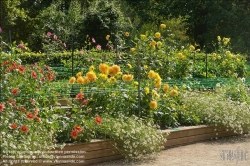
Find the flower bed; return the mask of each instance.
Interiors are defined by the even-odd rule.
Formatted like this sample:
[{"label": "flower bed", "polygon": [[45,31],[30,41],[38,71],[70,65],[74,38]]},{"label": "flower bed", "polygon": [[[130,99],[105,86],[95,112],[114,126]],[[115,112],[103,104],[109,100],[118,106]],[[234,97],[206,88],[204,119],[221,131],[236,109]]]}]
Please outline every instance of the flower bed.
[{"label": "flower bed", "polygon": [[[73,165],[75,166],[79,165],[84,166],[100,163],[113,160],[122,159],[125,157],[119,153],[119,152],[112,144],[109,140],[93,140],[88,143],[84,143],[68,144],[62,149],[59,147],[51,151],[54,153],[54,159],[51,160],[45,159],[39,162],[33,165],[37,166],[41,166],[47,164],[53,166],[69,166]],[[193,143],[200,141],[218,138],[223,137],[237,135],[232,131],[228,131],[223,128],[217,128],[209,126],[203,125],[198,126],[193,126],[183,127],[165,130],[163,131],[165,136],[168,139],[164,145],[165,149],[177,146]],[[19,164],[15,164],[15,166],[22,166]]]}]

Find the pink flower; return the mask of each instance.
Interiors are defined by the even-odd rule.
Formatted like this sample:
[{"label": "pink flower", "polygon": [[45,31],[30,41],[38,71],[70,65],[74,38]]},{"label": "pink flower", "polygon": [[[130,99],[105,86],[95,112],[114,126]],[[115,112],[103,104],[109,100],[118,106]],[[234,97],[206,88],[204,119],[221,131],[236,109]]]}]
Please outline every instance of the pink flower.
[{"label": "pink flower", "polygon": [[30,98],[31,104],[35,104],[35,100],[32,98]]},{"label": "pink flower", "polygon": [[0,26],[0,34],[2,32],[2,28]]},{"label": "pink flower", "polygon": [[80,53],[82,56],[84,54],[83,50],[80,50],[79,54]]},{"label": "pink flower", "polygon": [[20,48],[22,50],[26,49],[25,48],[23,44],[18,44],[18,48]]},{"label": "pink flower", "polygon": [[50,37],[52,35],[51,32],[47,32],[47,36]]},{"label": "pink flower", "polygon": [[95,39],[93,38],[92,37],[92,42],[95,43],[96,43]]},{"label": "pink flower", "polygon": [[95,47],[99,50],[101,50],[101,45],[97,45],[97,47]]},{"label": "pink flower", "polygon": [[53,36],[54,40],[57,40],[57,36],[55,35]]},{"label": "pink flower", "polygon": [[63,43],[64,47],[66,47],[66,43]]}]

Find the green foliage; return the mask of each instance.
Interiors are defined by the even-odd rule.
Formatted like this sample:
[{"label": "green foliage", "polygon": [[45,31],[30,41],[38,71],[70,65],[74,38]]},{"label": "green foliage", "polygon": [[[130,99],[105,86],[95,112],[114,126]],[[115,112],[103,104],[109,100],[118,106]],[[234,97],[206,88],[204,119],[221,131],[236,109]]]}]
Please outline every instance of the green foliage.
[{"label": "green foliage", "polygon": [[[166,29],[163,31],[161,31],[162,34],[165,38],[165,43],[170,46],[180,48],[188,43],[190,43],[190,41],[187,35],[186,36],[186,31],[184,19],[180,17],[178,18],[172,18],[168,17],[167,19],[164,19],[160,21],[160,23],[164,23],[166,25]],[[155,32],[159,31],[159,24],[157,23],[152,22],[148,23],[144,23],[139,30],[139,33],[144,34],[148,32]]]},{"label": "green foliage", "polygon": [[185,20],[187,28],[187,33],[192,40],[197,43],[203,48],[210,53],[213,49],[213,45],[211,43],[215,40],[216,36],[220,35],[227,36],[232,38],[233,52],[240,53],[249,53],[249,49],[246,47],[250,45],[245,38],[249,33],[249,27],[250,21],[246,18],[248,18],[250,13],[249,8],[249,2],[244,0],[242,1],[233,0],[229,2],[226,0],[219,0],[215,1],[205,0],[193,0],[189,1],[176,0],[172,1],[165,2],[165,7],[166,11],[174,17],[182,17],[186,18]]},{"label": "green foliage", "polygon": [[121,41],[120,41],[122,36],[123,36],[125,31],[127,31],[131,32],[132,28],[129,18],[125,18],[119,8],[119,6],[116,2],[112,1],[106,1],[102,0],[100,1],[96,1],[91,4],[91,5],[85,13],[83,21],[84,29],[83,28],[83,33],[87,35],[96,40],[96,44],[93,43],[94,46],[98,44],[100,44],[104,49],[107,44],[107,40],[105,39],[106,35],[110,35],[111,37],[110,39],[114,45],[120,45]]},{"label": "green foliage", "polygon": [[61,0],[59,1],[55,1],[47,8],[41,11],[37,17],[38,21],[32,34],[30,38],[34,38],[32,40],[38,42],[30,42],[33,44],[32,47],[35,51],[51,51],[49,52],[55,51],[59,51],[63,49],[59,46],[60,47],[55,47],[57,45],[53,45],[54,47],[51,47],[51,43],[46,35],[47,32],[51,32],[54,37],[55,34],[58,38],[58,41],[54,41],[59,43],[61,42],[66,43],[69,49],[72,42],[72,37],[80,36],[79,34],[82,27],[81,25],[82,17],[83,12],[81,6],[78,2],[79,1],[71,1],[67,10],[60,7],[64,5],[64,2]]},{"label": "green foliage", "polygon": [[244,102],[249,103],[250,101],[250,96],[248,94],[248,88],[246,84],[245,86],[245,78],[238,78],[237,80],[232,78],[228,85],[226,85],[223,89],[226,98],[227,98],[233,101],[241,103]]}]

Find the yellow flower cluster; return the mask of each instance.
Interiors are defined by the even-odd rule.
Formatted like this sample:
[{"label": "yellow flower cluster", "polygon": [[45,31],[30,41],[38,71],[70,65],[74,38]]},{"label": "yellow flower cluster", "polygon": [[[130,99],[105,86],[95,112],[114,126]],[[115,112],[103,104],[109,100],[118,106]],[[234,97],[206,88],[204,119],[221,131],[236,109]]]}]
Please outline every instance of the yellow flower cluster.
[{"label": "yellow flower cluster", "polygon": [[142,40],[146,39],[146,35],[142,34],[140,36],[141,40]]},{"label": "yellow flower cluster", "polygon": [[106,40],[109,40],[110,39],[110,35],[106,35]]},{"label": "yellow flower cluster", "polygon": [[166,25],[164,24],[160,24],[160,28],[165,29],[166,27]]},{"label": "yellow flower cluster", "polygon": [[178,57],[184,61],[186,60],[186,55],[185,57],[182,53],[178,53]]},{"label": "yellow flower cluster", "polygon": [[108,75],[109,69],[109,65],[105,64],[106,63],[102,63],[99,65],[99,69],[101,73]]},{"label": "yellow flower cluster", "polygon": [[126,82],[129,82],[133,80],[133,75],[131,74],[125,74],[122,76],[122,80]]},{"label": "yellow flower cluster", "polygon": [[153,49],[157,48],[156,47],[157,42],[153,40],[152,40],[150,44],[150,48]]},{"label": "yellow flower cluster", "polygon": [[108,72],[110,76],[115,76],[119,71],[120,73],[120,67],[118,65],[114,65],[110,67],[109,66]]},{"label": "yellow flower cluster", "polygon": [[129,32],[125,32],[124,36],[125,35],[127,37],[131,36],[130,35],[130,33]]},{"label": "yellow flower cluster", "polygon": [[95,82],[97,78],[96,74],[94,73],[96,72],[90,71],[86,74],[85,80],[86,79],[87,79],[91,82]]},{"label": "yellow flower cluster", "polygon": [[155,36],[158,40],[161,36],[160,32],[156,32],[155,35]]},{"label": "yellow flower cluster", "polygon": [[130,52],[133,53],[135,52],[135,48],[130,48]]},{"label": "yellow flower cluster", "polygon": [[[95,82],[97,78],[97,77],[94,71],[92,70],[90,70],[86,75],[85,77],[82,76],[82,72],[78,72],[76,75],[76,79],[75,77],[71,77],[69,81],[70,84],[74,84],[76,82],[79,84],[86,84],[90,82]],[[94,68],[89,68],[92,69]]]},{"label": "yellow flower cluster", "polygon": [[[108,64],[102,63],[99,65],[99,69],[100,73],[97,75],[103,80],[107,80],[109,82],[116,82],[116,80],[115,76],[119,77],[117,78],[121,77],[122,73],[120,70],[120,66],[116,65],[110,66]],[[94,73],[95,67],[93,65],[89,67],[89,71],[87,72],[85,77],[82,76],[82,72],[78,72],[76,75],[76,79],[75,77],[71,77],[69,81],[70,84],[74,84],[76,81],[79,84],[88,84],[90,82],[95,82],[98,78],[95,72]]]},{"label": "yellow flower cluster", "polygon": [[194,51],[195,49],[196,48],[192,45],[189,47],[191,51]]},{"label": "yellow flower cluster", "polygon": [[156,72],[152,70],[151,69],[148,73],[148,78],[150,79],[154,79],[155,84],[155,88],[160,89],[161,87],[161,80],[162,80],[159,74]]},{"label": "yellow flower cluster", "polygon": [[223,44],[226,45],[230,42],[230,38],[223,38]]},{"label": "yellow flower cluster", "polygon": [[151,107],[149,108],[156,109],[157,107],[157,102],[155,101],[151,101],[149,105]]},{"label": "yellow flower cluster", "polygon": [[219,36],[217,36],[217,40],[220,41],[221,41],[221,37]]}]

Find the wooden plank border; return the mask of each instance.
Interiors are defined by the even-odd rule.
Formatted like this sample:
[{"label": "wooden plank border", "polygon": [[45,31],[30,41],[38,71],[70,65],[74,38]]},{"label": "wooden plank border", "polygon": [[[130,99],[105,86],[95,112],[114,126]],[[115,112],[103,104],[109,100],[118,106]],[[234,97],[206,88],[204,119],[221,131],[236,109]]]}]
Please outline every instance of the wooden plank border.
[{"label": "wooden plank border", "polygon": [[[54,150],[58,152],[62,152],[64,153],[54,154],[60,158],[57,160],[73,160],[75,161],[78,160],[82,162],[71,163],[55,162],[52,164],[34,164],[34,166],[47,166],[45,165],[52,166],[86,166],[90,165],[124,158],[124,156],[120,154],[118,150],[113,147],[112,143],[108,140],[93,140],[92,142],[86,143],[68,144],[62,149],[58,147]],[[164,130],[163,132],[167,139],[166,143],[164,145],[165,149],[177,146],[184,145],[192,143],[199,141],[207,140],[218,137],[224,137],[228,136],[237,135],[232,131],[228,131],[223,128],[217,128],[209,126],[203,125],[198,126],[180,127],[175,130]],[[83,158],[74,158],[77,154],[78,155]],[[16,164],[13,166],[21,166],[21,164]]]}]

